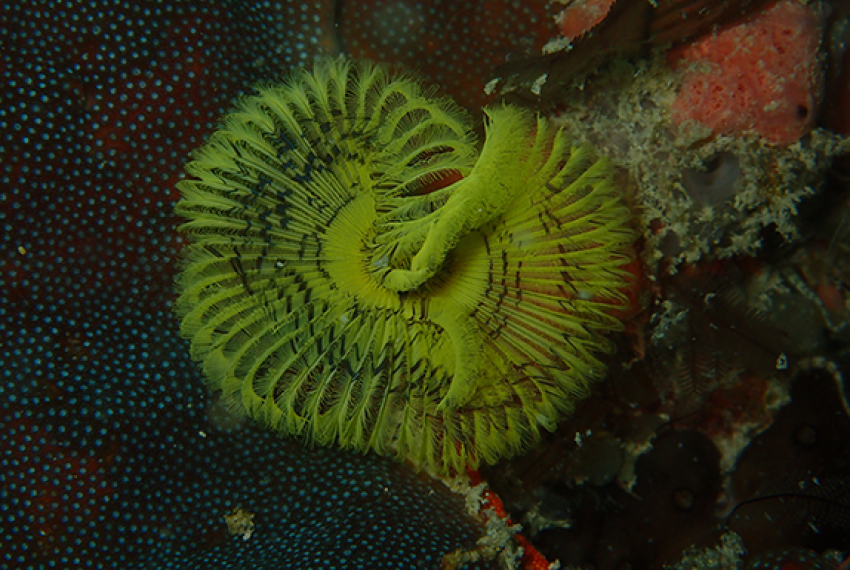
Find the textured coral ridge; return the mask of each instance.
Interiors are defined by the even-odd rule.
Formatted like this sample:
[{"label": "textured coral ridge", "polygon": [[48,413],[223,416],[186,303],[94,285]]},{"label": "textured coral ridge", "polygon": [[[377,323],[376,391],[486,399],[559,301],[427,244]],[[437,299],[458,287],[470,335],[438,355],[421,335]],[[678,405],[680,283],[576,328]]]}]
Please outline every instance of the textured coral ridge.
[{"label": "textured coral ridge", "polygon": [[465,115],[450,101],[426,97],[417,83],[370,64],[323,59],[312,72],[298,71],[283,85],[260,88],[259,95],[242,100],[186,169],[196,178],[182,182],[178,213],[191,220],[181,228],[191,238],[178,301],[183,330],[212,384],[257,419],[281,431],[323,444],[396,453],[443,474],[518,453],[537,439],[540,426],[551,429],[604,368],[594,354],[610,348],[601,333],[621,327],[612,313],[623,308],[633,234],[628,227],[629,212],[613,183],[607,161],[593,157],[588,148],[572,148],[564,133],[525,111],[508,107],[490,108],[486,142],[478,154]]}]

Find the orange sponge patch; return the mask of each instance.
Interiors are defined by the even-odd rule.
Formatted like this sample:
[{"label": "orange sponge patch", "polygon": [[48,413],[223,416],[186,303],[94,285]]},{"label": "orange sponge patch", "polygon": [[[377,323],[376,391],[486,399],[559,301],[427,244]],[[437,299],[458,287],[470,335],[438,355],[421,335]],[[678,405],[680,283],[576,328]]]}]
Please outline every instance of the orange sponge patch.
[{"label": "orange sponge patch", "polygon": [[608,14],[615,0],[576,0],[564,9],[556,18],[556,22],[561,33],[564,37],[572,41],[588,32],[600,23]]},{"label": "orange sponge patch", "polygon": [[[818,62],[818,51],[821,34],[821,24],[813,9],[794,0],[782,0],[750,21],[724,30],[688,46],[676,54],[678,66],[686,70],[683,86],[672,106],[672,120],[677,125],[690,121],[701,123],[717,134],[738,134],[756,132],[775,145],[788,145],[798,140],[812,128],[817,104],[822,90],[822,77]],[[702,63],[707,65],[689,66],[694,63]]]}]

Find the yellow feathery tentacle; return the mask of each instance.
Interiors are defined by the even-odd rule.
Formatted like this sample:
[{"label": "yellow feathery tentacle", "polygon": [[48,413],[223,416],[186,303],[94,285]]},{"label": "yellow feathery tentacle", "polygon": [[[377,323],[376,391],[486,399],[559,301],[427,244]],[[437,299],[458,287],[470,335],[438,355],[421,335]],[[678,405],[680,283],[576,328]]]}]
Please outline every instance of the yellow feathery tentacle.
[{"label": "yellow feathery tentacle", "polygon": [[[529,151],[525,150],[532,126],[527,111],[510,107],[498,107],[485,112],[491,121],[485,126],[486,138],[482,151],[474,167],[468,176],[456,184],[454,191],[441,210],[429,225],[421,248],[413,258],[409,269],[398,268],[384,276],[383,285],[389,289],[399,291],[409,291],[419,287],[440,269],[446,256],[461,238],[502,213],[525,186],[524,176],[537,165],[531,163],[528,169],[524,168],[527,159],[533,159],[537,145]],[[516,166],[508,169],[500,167],[505,164]]]},{"label": "yellow feathery tentacle", "polygon": [[625,307],[633,238],[629,212],[615,186],[611,166],[586,147],[574,147],[562,130],[524,110],[504,105],[487,110],[486,140],[478,153],[468,117],[451,101],[432,97],[415,81],[370,62],[321,59],[312,71],[296,70],[285,84],[261,86],[257,95],[243,99],[186,167],[190,178],[178,184],[183,196],[176,209],[187,221],[180,227],[188,237],[184,268],[178,282],[180,326],[211,385],[251,416],[277,430],[319,444],[396,454],[442,474],[523,452],[564,415],[604,368],[595,355],[612,349],[604,334],[622,327],[615,315]]}]

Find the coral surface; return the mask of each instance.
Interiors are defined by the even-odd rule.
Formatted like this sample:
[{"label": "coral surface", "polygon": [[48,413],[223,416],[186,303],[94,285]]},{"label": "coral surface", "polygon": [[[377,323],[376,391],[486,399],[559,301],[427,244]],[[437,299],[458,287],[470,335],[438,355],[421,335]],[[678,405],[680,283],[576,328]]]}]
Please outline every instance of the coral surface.
[{"label": "coral surface", "polygon": [[[485,528],[466,514],[462,498],[398,462],[336,450],[313,450],[228,419],[190,359],[173,311],[179,221],[173,213],[178,181],[190,149],[201,143],[234,97],[255,83],[321,53],[329,36],[321,14],[330,4],[290,4],[273,11],[264,3],[86,1],[5,3],[0,8],[0,74],[0,218],[3,224],[0,299],[0,518],[0,567],[20,569],[65,568],[363,568],[439,567],[441,556],[460,547],[473,547]],[[253,514],[254,533],[231,536],[225,518],[236,508]]]}]

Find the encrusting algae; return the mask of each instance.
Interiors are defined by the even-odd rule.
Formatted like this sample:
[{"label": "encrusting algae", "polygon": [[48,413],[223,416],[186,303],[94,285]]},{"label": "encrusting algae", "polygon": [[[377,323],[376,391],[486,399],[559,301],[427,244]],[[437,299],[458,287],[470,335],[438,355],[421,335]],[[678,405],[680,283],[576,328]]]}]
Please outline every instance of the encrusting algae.
[{"label": "encrusting algae", "polygon": [[260,87],[259,94],[242,100],[186,168],[193,178],[179,183],[183,198],[176,211],[188,220],[181,229],[190,239],[178,289],[182,331],[213,387],[252,417],[278,431],[316,443],[397,455],[444,475],[520,453],[538,439],[541,427],[552,429],[605,368],[595,355],[612,349],[604,334],[619,329],[632,277],[625,267],[634,257],[630,216],[606,159],[596,157],[589,146],[573,146],[565,131],[523,109],[502,105],[486,109],[486,138],[479,152],[468,116],[449,100],[434,97],[414,80],[369,63],[325,58],[312,71],[296,70],[284,84]]}]

